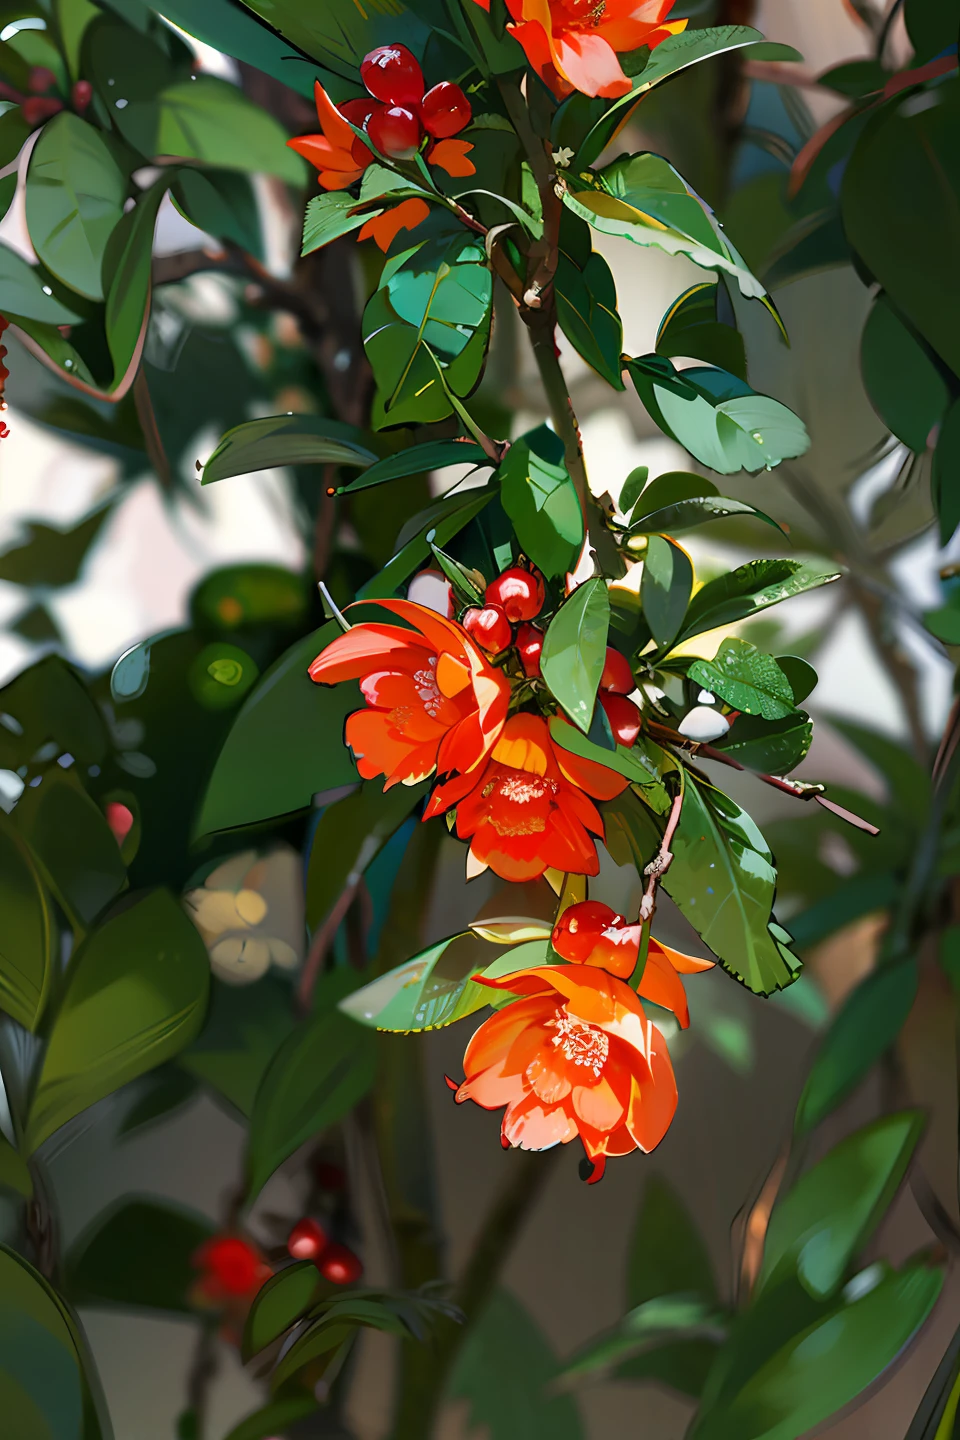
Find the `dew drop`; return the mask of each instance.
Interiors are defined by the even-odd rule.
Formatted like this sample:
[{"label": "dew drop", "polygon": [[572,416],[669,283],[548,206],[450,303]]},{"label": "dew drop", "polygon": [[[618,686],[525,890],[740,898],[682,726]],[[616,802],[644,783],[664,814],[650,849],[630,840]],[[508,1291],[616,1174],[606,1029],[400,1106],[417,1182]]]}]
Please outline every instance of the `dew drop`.
[{"label": "dew drop", "polygon": [[762,433],[758,431],[754,431],[752,434],[752,438],[759,444],[763,444],[763,437]]},{"label": "dew drop", "polygon": [[115,108],[122,110],[126,107],[129,103],[127,99],[118,99],[115,103]]},{"label": "dew drop", "polygon": [[64,361],[64,368],[68,369],[72,369],[74,364],[73,360],[70,358],[66,358]]},{"label": "dew drop", "polygon": [[44,294],[48,296],[52,296],[52,288],[46,285],[44,285],[41,287]]}]

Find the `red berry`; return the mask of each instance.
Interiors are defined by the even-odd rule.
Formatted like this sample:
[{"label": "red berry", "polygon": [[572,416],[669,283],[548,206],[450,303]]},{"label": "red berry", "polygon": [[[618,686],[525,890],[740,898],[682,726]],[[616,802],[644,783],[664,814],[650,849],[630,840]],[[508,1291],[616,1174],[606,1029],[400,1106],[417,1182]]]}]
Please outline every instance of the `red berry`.
[{"label": "red berry", "polygon": [[74,109],[77,113],[82,115],[88,107],[92,98],[93,90],[91,82],[83,79],[76,81],[72,89],[72,101]]},{"label": "red berry", "polygon": [[318,1264],[318,1269],[323,1277],[334,1284],[343,1285],[354,1283],[359,1280],[363,1272],[362,1263],[353,1251],[346,1246],[338,1243],[328,1245]]},{"label": "red berry", "polygon": [[[369,119],[374,112],[383,108],[377,101],[364,97],[344,101],[337,107],[340,113],[356,128],[366,130]],[[352,157],[361,165],[370,159],[369,149],[359,137],[354,137],[351,146]]]},{"label": "red berry", "polygon": [[488,605],[482,608],[476,607],[468,609],[464,614],[461,621],[462,626],[480,646],[489,653],[497,654],[507,648],[512,638],[512,629],[504,611],[497,605]]},{"label": "red berry", "polygon": [[46,66],[35,66],[30,69],[28,84],[30,91],[36,95],[42,94],[56,86],[56,75]]},{"label": "red berry", "polygon": [[544,588],[542,579],[538,572],[512,567],[503,572],[488,585],[485,592],[485,599],[491,604],[501,607],[511,623],[531,620],[540,613],[544,602]]},{"label": "red berry", "polygon": [[128,807],[120,802],[108,802],[104,808],[105,818],[117,842],[118,846],[122,846],[134,824],[134,815]]},{"label": "red berry", "polygon": [[604,931],[624,923],[624,917],[602,902],[586,900],[568,907],[561,916],[552,932],[552,946],[561,957],[573,963],[585,964],[597,946]]},{"label": "red berry", "polygon": [[213,1239],[200,1249],[196,1258],[198,1264],[207,1271],[225,1293],[233,1295],[245,1295],[262,1283],[263,1261],[254,1247],[239,1236],[220,1236]]},{"label": "red berry", "polygon": [[321,1225],[310,1217],[304,1217],[293,1226],[288,1237],[287,1244],[288,1251],[292,1258],[299,1260],[309,1260],[316,1261],[328,1246],[328,1237]]},{"label": "red berry", "polygon": [[610,691],[601,691],[598,697],[606,713],[614,736],[619,744],[629,747],[633,745],[641,729],[641,713],[636,704],[623,695]]},{"label": "red berry", "polygon": [[424,127],[434,138],[446,138],[457,135],[472,119],[472,108],[469,101],[459,86],[445,80],[433,87],[424,97],[420,106],[420,112]]},{"label": "red berry", "polygon": [[600,689],[623,695],[627,695],[636,688],[636,682],[629,663],[623,655],[612,647],[608,647],[600,683]]},{"label": "red berry", "polygon": [[394,159],[410,159],[417,153],[421,138],[421,127],[417,116],[410,110],[400,106],[392,105],[377,109],[370,115],[367,125],[367,132],[373,145],[383,154]]},{"label": "red berry", "polygon": [[21,107],[22,114],[25,121],[31,128],[36,127],[63,109],[63,103],[56,99],[40,97],[32,97],[25,100]]},{"label": "red berry", "polygon": [[361,77],[369,93],[377,99],[392,105],[411,106],[418,104],[424,96],[424,78],[419,64],[411,52],[401,44],[380,46],[368,53],[361,64]]},{"label": "red berry", "polygon": [[538,627],[528,623],[523,623],[518,627],[516,641],[518,652],[525,675],[529,678],[537,677],[541,672],[541,654],[543,646],[544,634]]}]

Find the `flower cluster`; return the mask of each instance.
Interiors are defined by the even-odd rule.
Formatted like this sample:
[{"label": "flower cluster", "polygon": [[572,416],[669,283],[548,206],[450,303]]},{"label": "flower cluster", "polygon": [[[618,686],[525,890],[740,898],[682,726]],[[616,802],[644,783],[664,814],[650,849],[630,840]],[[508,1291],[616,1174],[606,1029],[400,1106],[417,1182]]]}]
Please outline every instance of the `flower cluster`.
[{"label": "flower cluster", "polygon": [[[455,810],[452,823],[459,838],[468,841],[467,875],[473,876],[488,868],[510,882],[532,880],[549,871],[592,875],[599,871],[595,837],[603,837],[603,822],[594,802],[612,799],[627,787],[623,776],[556,743],[546,717],[567,725],[534,666],[533,624],[544,603],[543,580],[533,571],[511,566],[487,586],[483,606],[468,606],[459,622],[409,600],[377,602],[406,622],[407,629],[375,621],[355,625],[331,643],[308,667],[312,680],[328,684],[358,679],[367,707],[348,716],[344,735],[363,778],[385,777],[386,785],[419,783],[434,775],[442,777],[425,807],[424,820]],[[639,710],[615,688],[634,684],[627,662],[611,651],[608,656],[609,702],[629,707],[629,714],[612,710],[615,724],[639,727]]]},{"label": "flower cluster", "polygon": [[[375,159],[374,150],[393,161],[408,161],[418,155],[426,140],[423,159],[454,177],[475,174],[475,167],[466,157],[473,145],[454,138],[471,122],[471,104],[458,85],[444,80],[426,91],[423,73],[417,60],[404,45],[381,46],[369,53],[362,62],[361,75],[369,96],[350,99],[336,106],[318,81],[314,90],[322,134],[293,138],[288,145],[317,167],[319,182],[328,191],[349,188]],[[422,209],[424,217],[428,210],[423,201],[410,201]]]},{"label": "flower cluster", "polygon": [[628,924],[607,905],[586,901],[567,908],[553,930],[552,947],[567,963],[522,969],[500,978],[474,977],[481,983],[518,997],[481,1024],[466,1047],[463,1084],[447,1079],[458,1103],[471,1099],[485,1109],[504,1109],[501,1133],[503,1145],[539,1151],[579,1137],[592,1167],[591,1184],[602,1177],[606,1157],[653,1149],[664,1137],[677,1107],[677,1088],[665,1038],[646,1016],[638,995],[673,1012],[682,1028],[690,1023],[681,974],[707,970],[713,963],[687,956],[651,939],[636,991],[627,981],[638,967],[642,927]]}]

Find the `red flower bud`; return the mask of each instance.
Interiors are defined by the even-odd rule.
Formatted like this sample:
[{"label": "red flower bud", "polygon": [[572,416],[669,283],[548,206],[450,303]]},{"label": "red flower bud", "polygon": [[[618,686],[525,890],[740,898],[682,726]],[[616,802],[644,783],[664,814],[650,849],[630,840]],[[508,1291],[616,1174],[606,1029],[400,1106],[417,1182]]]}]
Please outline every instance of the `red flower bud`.
[{"label": "red flower bud", "polygon": [[35,95],[40,95],[56,86],[56,75],[46,66],[33,66],[30,71],[28,83],[30,91]]},{"label": "red flower bud", "polygon": [[361,78],[369,93],[377,99],[391,105],[410,106],[418,104],[424,96],[424,80],[421,68],[413,54],[402,44],[380,46],[368,53],[361,64]]},{"label": "red flower bud", "polygon": [[608,647],[600,683],[600,689],[623,695],[628,694],[636,688],[636,682],[629,663],[623,655],[612,647]]},{"label": "red flower bud", "polygon": [[602,902],[586,900],[568,907],[559,918],[552,935],[552,947],[564,959],[572,963],[585,964],[596,948],[604,931],[626,924],[624,917]]},{"label": "red flower bud", "polygon": [[322,1226],[311,1217],[304,1217],[293,1226],[288,1237],[287,1246],[289,1253],[293,1259],[317,1261],[321,1255],[328,1247],[328,1237]]},{"label": "red flower bud", "polygon": [[600,691],[598,698],[606,713],[614,736],[619,744],[629,747],[633,745],[640,731],[642,718],[640,710],[635,703],[621,694],[610,691]]},{"label": "red flower bud", "polygon": [[512,566],[503,572],[488,585],[485,592],[485,598],[489,603],[501,607],[511,623],[531,620],[540,613],[544,602],[544,585],[539,573]]},{"label": "red flower bud", "polygon": [[134,815],[128,807],[120,802],[108,802],[104,808],[105,818],[117,842],[118,846],[122,846],[134,824]]},{"label": "red flower bud", "polygon": [[319,1261],[318,1268],[322,1276],[333,1284],[344,1285],[358,1282],[363,1272],[362,1263],[353,1251],[347,1246],[337,1243],[328,1245]]},{"label": "red flower bud", "polygon": [[89,81],[81,79],[76,81],[72,88],[71,97],[74,110],[81,115],[85,112],[89,105],[93,94],[93,87]]},{"label": "red flower bud", "polygon": [[460,87],[452,82],[444,81],[433,87],[424,97],[420,106],[421,119],[427,132],[436,138],[448,138],[455,135],[468,125],[472,117],[472,106]]},{"label": "red flower bud", "polygon": [[538,627],[528,623],[523,623],[518,627],[516,641],[518,652],[525,675],[529,678],[537,677],[541,672],[541,654],[543,646],[544,634]]},{"label": "red flower bud", "polygon": [[462,626],[480,646],[490,654],[499,654],[511,643],[512,631],[510,624],[503,610],[497,605],[488,605],[483,608],[475,607],[468,609],[464,614],[461,621]]},{"label": "red flower bud", "polygon": [[64,108],[61,101],[53,98],[32,97],[25,100],[21,108],[23,117],[28,126],[34,128],[49,119]]},{"label": "red flower bud", "polygon": [[367,121],[367,132],[373,145],[383,154],[394,159],[411,159],[418,150],[421,138],[421,127],[417,116],[409,109],[395,105],[375,109]]}]

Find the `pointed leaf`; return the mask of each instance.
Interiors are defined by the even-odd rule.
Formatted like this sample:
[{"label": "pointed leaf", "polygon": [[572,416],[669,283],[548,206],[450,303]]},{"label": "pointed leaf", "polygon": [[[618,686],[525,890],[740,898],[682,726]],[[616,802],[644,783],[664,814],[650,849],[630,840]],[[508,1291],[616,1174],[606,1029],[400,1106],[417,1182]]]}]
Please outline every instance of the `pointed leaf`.
[{"label": "pointed leaf", "polygon": [[577,588],[556,613],[545,634],[541,658],[541,673],[555,698],[574,722],[586,734],[589,729],[604,664],[610,613],[610,607],[605,581],[599,577],[588,580]]},{"label": "pointed leaf", "polygon": [[644,615],[654,639],[661,650],[669,647],[676,638],[684,620],[693,587],[693,566],[686,552],[665,535],[655,534],[650,536],[645,554],[641,587],[641,597]]},{"label": "pointed leaf", "polygon": [[793,560],[755,560],[747,563],[705,585],[697,593],[690,604],[679,639],[683,640],[711,629],[733,624],[793,596],[835,581],[841,577],[839,572],[822,573]]},{"label": "pointed leaf", "polygon": [[722,642],[713,660],[697,660],[689,667],[688,676],[731,706],[749,715],[758,715],[767,720],[781,720],[795,712],[793,693],[788,679],[775,660],[749,642],[736,638],[728,638]]},{"label": "pointed leaf", "polygon": [[31,153],[26,184],[26,217],[30,238],[41,262],[70,288],[92,300],[103,299],[101,268],[107,240],[122,216],[128,185],[106,141],[97,129],[69,111],[63,111],[44,127]]},{"label": "pointed leaf", "polygon": [[73,1302],[82,1305],[131,1308],[188,1314],[194,1313],[189,1293],[198,1275],[190,1260],[197,1248],[214,1234],[215,1226],[205,1216],[158,1200],[143,1198],[124,1199],[92,1222],[73,1243],[65,1261],[65,1287]]},{"label": "pointed leaf", "polygon": [[0,815],[0,976],[0,1007],[28,1030],[33,1031],[42,1016],[52,976],[53,927],[50,901],[31,851],[8,818]]},{"label": "pointed leaf", "polygon": [[233,476],[281,466],[308,464],[331,464],[362,468],[372,465],[377,456],[366,446],[359,443],[361,432],[354,427],[325,417],[303,414],[263,417],[237,426],[225,434],[204,466],[202,483],[207,484]]},{"label": "pointed leaf", "polygon": [[441,440],[410,446],[373,464],[361,475],[344,487],[340,493],[351,493],[396,479],[427,472],[450,465],[472,465],[480,467],[490,466],[492,462],[479,444],[468,440]]},{"label": "pointed leaf", "polygon": [[556,461],[547,454],[547,438],[543,428],[513,442],[498,470],[503,507],[512,521],[521,548],[540,570],[549,577],[558,577],[575,568],[583,546],[585,532],[580,500],[561,456]]}]

